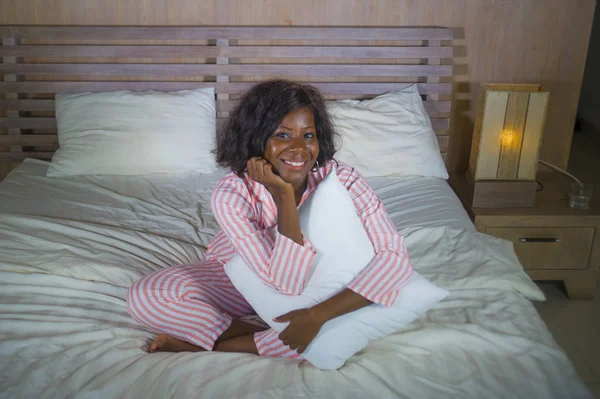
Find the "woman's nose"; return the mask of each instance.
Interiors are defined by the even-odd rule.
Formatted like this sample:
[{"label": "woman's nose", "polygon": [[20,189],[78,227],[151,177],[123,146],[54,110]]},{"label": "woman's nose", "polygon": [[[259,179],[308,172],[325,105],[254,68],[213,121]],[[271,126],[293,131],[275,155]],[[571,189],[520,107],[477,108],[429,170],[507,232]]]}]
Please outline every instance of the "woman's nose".
[{"label": "woman's nose", "polygon": [[294,139],[293,137],[290,143],[290,147],[288,148],[295,150],[303,150],[305,147],[305,142],[303,138],[299,137],[295,137]]}]

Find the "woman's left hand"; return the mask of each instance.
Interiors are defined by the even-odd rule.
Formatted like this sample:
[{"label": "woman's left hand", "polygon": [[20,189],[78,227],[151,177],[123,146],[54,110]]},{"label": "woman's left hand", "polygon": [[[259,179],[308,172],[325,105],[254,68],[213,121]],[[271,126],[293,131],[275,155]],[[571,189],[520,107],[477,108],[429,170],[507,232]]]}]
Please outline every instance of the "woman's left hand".
[{"label": "woman's left hand", "polygon": [[277,322],[291,322],[279,335],[279,338],[283,343],[299,353],[303,353],[304,351],[316,336],[325,322],[314,310],[308,309],[300,309],[285,314],[274,319]]}]

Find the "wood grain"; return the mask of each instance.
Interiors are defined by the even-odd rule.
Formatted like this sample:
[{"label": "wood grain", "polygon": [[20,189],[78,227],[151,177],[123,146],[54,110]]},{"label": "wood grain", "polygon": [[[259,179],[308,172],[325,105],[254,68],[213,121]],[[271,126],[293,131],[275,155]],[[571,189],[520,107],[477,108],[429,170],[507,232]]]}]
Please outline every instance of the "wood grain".
[{"label": "wood grain", "polygon": [[358,27],[335,27],[317,30],[313,28],[295,27],[286,27],[282,28],[274,27],[199,26],[181,27],[175,30],[167,27],[123,27],[116,29],[110,26],[74,26],[68,27],[46,26],[10,26],[0,26],[0,37],[7,37],[57,39],[106,39],[180,40],[192,40],[200,38],[225,39],[263,39],[270,40],[276,38],[280,40],[309,39],[316,40],[428,40],[434,39],[441,40],[452,40],[455,36],[452,28],[418,28],[402,27],[398,28]]},{"label": "wood grain", "polygon": [[596,0],[545,0],[542,5],[539,0],[491,0],[481,1],[459,0],[383,0],[370,2],[361,0],[308,0],[301,2],[290,0],[205,0],[107,0],[100,2],[89,0],[27,0],[25,7],[22,0],[2,0],[0,24],[91,25],[184,25],[342,26],[454,26],[461,36],[455,43],[455,65],[459,68],[454,77],[455,97],[452,113],[454,134],[450,142],[449,167],[453,170],[466,170],[471,144],[476,102],[480,83],[489,82],[543,83],[551,95],[540,158],[566,168]]},{"label": "wood grain", "polygon": [[502,136],[499,161],[496,180],[513,180],[517,178],[522,144],[523,135],[527,113],[529,98],[529,93],[510,93],[508,103],[506,109],[506,114]]},{"label": "wood grain", "polygon": [[[441,79],[451,77],[453,69],[451,63],[442,64],[442,55],[452,54],[440,39],[422,40],[438,37],[451,37],[453,30],[440,28],[376,28],[368,33],[362,28],[205,27],[113,27],[108,30],[104,27],[3,26],[0,31],[12,35],[23,35],[18,50],[13,50],[17,39],[3,39],[7,45],[2,47],[3,60],[15,60],[18,54],[23,62],[0,64],[0,73],[14,78],[0,84],[0,89],[9,96],[0,102],[10,116],[0,118],[0,127],[20,133],[13,137],[0,137],[0,144],[9,146],[12,153],[1,153],[4,162],[16,162],[27,157],[49,159],[57,148],[56,119],[51,117],[55,104],[52,99],[36,99],[41,95],[50,96],[56,93],[121,90],[175,90],[204,87],[214,88],[218,105],[217,116],[218,132],[238,96],[259,80],[280,77],[310,82],[331,99],[350,97],[369,98],[385,92],[402,89],[416,82],[430,114],[432,127],[439,137],[438,142],[442,156],[446,161],[451,136],[449,114],[451,103],[448,98],[440,100],[441,96],[448,94],[453,86],[446,80],[443,84]],[[277,42],[258,40],[262,45],[249,47],[273,58],[257,58],[255,54],[238,50],[240,41],[223,37],[246,34],[245,43],[268,36],[279,37]],[[295,38],[300,32],[309,41],[342,37],[354,39],[361,35],[359,40],[337,40],[333,45],[329,39],[319,46],[306,46],[303,41],[292,40],[282,47],[280,38]],[[118,37],[137,39],[130,47],[142,58],[131,57],[119,40],[114,47],[104,41]],[[428,57],[414,60],[384,57],[400,54],[394,48],[406,49],[405,55]],[[397,39],[389,43],[365,40],[372,37]],[[290,62],[278,56],[294,52]],[[365,54],[385,56],[380,59],[366,59]],[[179,46],[192,54],[169,50]],[[252,61],[230,56],[251,55]],[[100,48],[103,57],[94,57],[95,48]],[[189,45],[194,39],[203,42],[198,46]],[[300,57],[307,48],[311,57]],[[214,59],[198,57],[216,55]],[[50,35],[37,40],[37,35]],[[172,46],[163,46],[166,39]],[[336,54],[333,58],[324,49]],[[407,38],[417,42],[406,43]]]},{"label": "wood grain", "polygon": [[[2,47],[10,48],[19,44],[19,40],[11,37],[2,38]],[[8,150],[12,152],[21,152],[22,147],[13,143],[5,147],[0,145],[0,151]],[[2,66],[13,65],[17,64],[19,58],[15,57],[10,56],[6,57],[3,57],[3,62]],[[7,128],[5,132],[9,135],[19,135],[21,131],[13,126],[0,127],[1,128]],[[6,82],[16,82],[18,77],[14,74],[5,73],[2,79]],[[6,110],[5,114],[9,118],[14,119],[18,119],[20,115],[19,111],[13,110]],[[18,93],[8,92],[3,95],[7,100],[13,100],[18,98]],[[11,170],[11,165],[0,165],[0,173],[5,174]]]},{"label": "wood grain", "polygon": [[0,109],[12,110],[41,111],[54,111],[55,107],[55,103],[54,100],[34,100],[4,99],[0,99]]},{"label": "wood grain", "polygon": [[[579,259],[583,259],[588,256],[583,268],[577,263],[571,263],[565,259],[566,268],[562,269],[551,268],[531,269],[526,270],[530,277],[535,280],[564,280],[567,287],[569,297],[573,299],[593,299],[600,266],[600,198],[593,197],[588,211],[569,208],[568,190],[572,182],[569,178],[560,174],[543,172],[537,174],[537,178],[544,186],[544,190],[536,194],[535,206],[528,208],[473,208],[466,197],[464,173],[451,172],[449,181],[475,225],[478,231],[484,233],[489,231],[493,234],[496,228],[507,229],[529,229],[537,235],[543,234],[548,237],[570,229],[576,229],[583,234],[582,242],[587,243],[579,248],[577,243],[568,246],[567,250],[578,252],[574,255]],[[589,231],[593,232],[591,251],[587,245],[589,241]],[[536,260],[531,258],[535,265]],[[573,266],[582,269],[574,269]]]},{"label": "wood grain", "polygon": [[486,95],[483,115],[481,125],[481,137],[475,142],[478,143],[476,159],[476,167],[474,175],[476,180],[495,180],[497,175],[500,153],[502,132],[504,127],[506,112],[506,107],[509,100],[509,94],[506,92],[487,92]]},{"label": "wood grain", "polygon": [[[595,229],[590,227],[572,227],[551,226],[547,227],[487,227],[486,233],[512,242],[517,256],[525,269],[588,269],[589,258],[591,252]],[[522,239],[530,239],[539,238],[556,239],[556,242],[522,242]]]},{"label": "wood grain", "polygon": [[234,58],[246,57],[251,58],[269,58],[273,57],[286,58],[308,58],[312,57],[345,58],[452,58],[453,52],[452,47],[417,47],[371,46],[367,49],[363,46],[279,46],[275,47],[267,46],[237,46],[224,48],[212,46],[189,46],[185,45],[169,46],[155,45],[151,47],[131,45],[123,46],[118,45],[110,46],[102,45],[88,46],[74,45],[48,46],[29,45],[25,46],[13,46],[13,48],[0,48],[0,57],[10,56],[17,57],[46,57],[50,58],[69,57],[82,57],[153,58],[204,57],[209,58],[225,57]]},{"label": "wood grain", "polygon": [[39,129],[56,128],[56,122],[55,118],[0,118],[0,128],[27,129]]},{"label": "wood grain", "polygon": [[18,163],[28,158],[32,158],[46,160],[51,160],[54,152],[0,152],[0,163]]},{"label": "wood grain", "polygon": [[56,134],[49,134],[43,135],[29,134],[27,135],[0,135],[0,145],[6,144],[7,145],[30,146],[58,146],[58,138]]},{"label": "wood grain", "polygon": [[521,157],[518,167],[518,180],[535,180],[538,165],[537,158],[538,160],[541,143],[541,136],[543,132],[546,119],[546,112],[549,95],[547,92],[540,92],[536,93],[531,93],[527,113],[527,121],[524,130],[521,152],[525,154],[531,154],[534,156]]},{"label": "wood grain", "polygon": [[[242,93],[252,86],[253,82],[240,83],[191,82],[136,81],[77,82],[64,81],[60,82],[35,82],[0,83],[0,92],[31,93],[72,93],[90,91],[127,90],[162,90],[167,91],[198,88],[214,87],[216,93]],[[355,94],[374,95],[389,91],[401,90],[411,85],[410,83],[327,83],[313,82],[312,84],[325,94]],[[450,93],[452,86],[444,83],[436,84],[417,84],[420,94],[429,94]]]},{"label": "wood grain", "polygon": [[228,65],[194,64],[77,64],[56,63],[52,64],[0,64],[0,73],[9,73],[23,75],[75,75],[118,76],[122,75],[133,76],[180,76],[224,75],[280,76],[439,76],[450,76],[452,72],[452,66],[430,65],[372,65],[366,64],[340,65],[316,64],[296,65],[292,64],[268,65],[260,64]]}]

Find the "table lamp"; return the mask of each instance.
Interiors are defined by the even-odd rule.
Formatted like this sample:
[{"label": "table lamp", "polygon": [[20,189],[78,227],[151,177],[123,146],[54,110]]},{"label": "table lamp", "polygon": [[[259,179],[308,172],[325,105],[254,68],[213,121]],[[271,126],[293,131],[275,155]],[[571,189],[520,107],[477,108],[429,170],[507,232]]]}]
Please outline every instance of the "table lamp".
[{"label": "table lamp", "polygon": [[473,191],[472,207],[532,207],[535,202],[537,164],[544,126],[549,93],[539,85],[519,84],[482,84],[478,101],[467,179]]}]

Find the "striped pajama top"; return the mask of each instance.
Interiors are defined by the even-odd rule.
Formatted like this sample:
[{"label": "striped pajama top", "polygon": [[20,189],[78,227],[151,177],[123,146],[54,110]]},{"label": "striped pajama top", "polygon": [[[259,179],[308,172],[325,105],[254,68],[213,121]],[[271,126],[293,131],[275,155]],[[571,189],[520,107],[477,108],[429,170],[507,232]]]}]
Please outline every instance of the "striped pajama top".
[{"label": "striped pajama top", "polygon": [[[302,246],[276,231],[274,238],[266,231],[277,224],[277,210],[274,200],[265,186],[252,180],[246,175],[242,177],[230,172],[217,182],[212,195],[211,208],[221,229],[209,245],[205,259],[227,263],[235,254],[239,254],[258,276],[281,292],[290,295],[297,295],[302,292],[308,272],[316,253],[309,241],[305,237]],[[333,167],[339,179],[349,192],[361,221],[374,247],[375,255],[371,263],[346,287],[375,303],[389,306],[394,303],[402,286],[411,276],[413,272],[403,238],[397,231],[384,208],[379,197],[354,168],[336,161],[331,161],[317,170],[309,173],[307,186],[300,203],[304,201]]]}]

